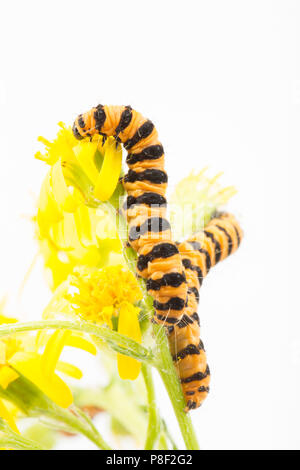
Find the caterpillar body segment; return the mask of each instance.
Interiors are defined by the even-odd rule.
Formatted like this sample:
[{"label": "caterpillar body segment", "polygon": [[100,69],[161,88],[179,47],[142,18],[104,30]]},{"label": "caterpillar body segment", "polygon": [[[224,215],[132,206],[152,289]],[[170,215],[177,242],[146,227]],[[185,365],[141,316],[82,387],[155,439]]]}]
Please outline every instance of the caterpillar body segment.
[{"label": "caterpillar body segment", "polygon": [[147,287],[154,300],[155,318],[158,323],[169,324],[175,324],[182,318],[187,302],[187,286],[184,274],[184,270],[178,248],[173,241],[170,224],[166,217],[166,192],[168,179],[164,167],[164,151],[153,123],[134,110],[129,106],[105,106],[99,105],[86,113],[78,116],[73,126],[73,134],[79,139],[99,134],[105,137],[112,136],[125,147],[128,153],[126,161],[130,170],[123,178],[123,184],[128,196],[124,208],[129,228],[128,242],[138,254],[137,270],[138,274],[147,280]]}]

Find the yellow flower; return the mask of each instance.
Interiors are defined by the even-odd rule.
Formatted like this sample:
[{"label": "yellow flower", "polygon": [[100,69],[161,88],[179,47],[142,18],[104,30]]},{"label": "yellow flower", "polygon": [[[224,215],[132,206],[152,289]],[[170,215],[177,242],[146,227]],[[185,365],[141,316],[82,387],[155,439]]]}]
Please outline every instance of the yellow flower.
[{"label": "yellow flower", "polygon": [[60,123],[60,129],[53,143],[41,137],[38,139],[47,147],[44,156],[39,151],[35,156],[48,163],[51,167],[43,182],[39,198],[36,218],[37,234],[50,286],[54,290],[70,274],[75,266],[102,266],[106,264],[111,252],[121,252],[122,247],[117,233],[116,226],[106,213],[98,209],[102,202],[110,199],[113,194],[119,195],[121,185],[116,189],[121,169],[122,155],[121,147],[116,148],[114,139],[108,139],[104,145],[101,136],[90,142],[85,140],[79,142],[74,137],[71,129]]},{"label": "yellow flower", "polygon": [[43,256],[46,273],[50,287],[53,290],[64,281],[76,266],[84,266],[99,267],[108,263],[111,252],[121,253],[122,246],[113,223],[109,223],[108,217],[101,210],[91,209],[83,205],[78,207],[74,214],[65,213],[62,220],[51,225],[47,234],[42,234],[40,229],[38,233],[40,252]]},{"label": "yellow flower", "polygon": [[38,151],[34,157],[44,161],[52,167],[52,177],[55,179],[54,192],[56,187],[58,191],[58,201],[61,207],[65,206],[65,210],[72,212],[77,198],[70,194],[69,189],[77,181],[71,180],[70,168],[79,170],[78,175],[85,176],[94,187],[94,194],[95,198],[105,201],[109,199],[115,191],[121,171],[122,165],[122,147],[116,143],[115,139],[110,137],[104,142],[102,136],[95,136],[90,142],[86,139],[79,142],[73,135],[72,130],[63,123],[59,123],[60,129],[55,139],[51,142],[43,137],[39,137],[38,140],[45,145],[46,150],[45,155]]},{"label": "yellow flower", "polygon": [[220,173],[211,178],[206,176],[207,167],[197,173],[191,172],[188,176],[184,178],[177,184],[171,197],[169,206],[170,216],[174,237],[177,239],[188,236],[202,229],[210,219],[214,212],[222,206],[236,193],[236,189],[232,186],[222,188],[218,182],[218,180],[222,173]]},{"label": "yellow flower", "polygon": [[81,269],[75,270],[74,274],[70,278],[71,285],[76,288],[77,292],[72,295],[67,296],[77,314],[86,320],[99,324],[106,323],[111,327],[111,317],[118,316],[121,305],[125,302],[133,304],[142,299],[142,293],[136,279],[132,273],[121,265],[116,266],[110,266],[97,270],[89,270]]},{"label": "yellow flower", "polygon": [[[73,400],[71,391],[66,383],[57,375],[56,370],[79,380],[82,376],[82,372],[74,365],[59,361],[60,356],[65,346],[72,345],[73,334],[69,331],[65,331],[56,330],[50,337],[47,342],[43,354],[30,351],[18,351],[8,360],[8,364],[13,367],[32,382],[51,399],[61,407],[66,408],[72,404]],[[96,350],[90,342],[90,352],[96,355]],[[86,350],[85,346],[82,348],[78,342],[76,346]]]},{"label": "yellow flower", "polygon": [[[119,332],[141,343],[141,332],[138,317],[140,309],[135,305],[143,296],[142,292],[134,275],[127,269],[120,265],[115,265],[96,270],[96,269],[81,268],[76,269],[73,274],[69,276],[67,281],[58,288],[44,313],[44,317],[49,318],[55,311],[57,314],[76,315],[83,319],[100,325],[105,324],[112,329],[118,329]],[[140,363],[134,359],[128,357],[119,353],[117,357],[119,374],[122,379],[128,379],[132,380],[136,379],[140,371]]]},{"label": "yellow flower", "polygon": [[66,160],[70,161],[74,160],[73,150],[72,149],[78,144],[78,140],[74,136],[70,128],[67,128],[64,123],[61,122],[58,124],[60,128],[57,135],[56,139],[51,142],[43,137],[39,137],[38,140],[45,145],[46,151],[44,155],[40,152],[36,152],[35,157],[51,165],[52,165],[63,155]]},{"label": "yellow flower", "polygon": [[[57,375],[57,371],[77,379],[82,378],[82,373],[76,366],[59,360],[64,347],[71,346],[96,354],[96,348],[92,343],[79,335],[67,330],[63,331],[58,330],[53,333],[47,333],[44,337],[44,351],[41,353],[37,352],[42,342],[37,342],[37,347],[35,347],[35,343],[30,335],[23,333],[16,334],[0,338],[0,386],[5,390],[14,381],[18,379],[19,373],[23,375],[37,386],[44,393],[60,406],[66,408],[72,404],[73,400],[72,394],[66,383]],[[17,429],[14,418],[3,401],[0,399],[0,417],[4,418],[15,431]],[[2,316],[6,324],[5,317]]]}]

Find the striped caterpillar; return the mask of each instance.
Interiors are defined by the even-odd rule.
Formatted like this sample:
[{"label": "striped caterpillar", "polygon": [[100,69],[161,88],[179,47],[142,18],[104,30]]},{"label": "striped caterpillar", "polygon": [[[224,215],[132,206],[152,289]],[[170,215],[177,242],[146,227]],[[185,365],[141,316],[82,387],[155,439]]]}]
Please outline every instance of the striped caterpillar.
[{"label": "striped caterpillar", "polygon": [[213,217],[204,230],[193,236],[187,241],[177,244],[182,257],[187,280],[189,297],[188,306],[183,317],[180,322],[173,326],[168,328],[170,349],[182,386],[187,405],[186,411],[199,407],[206,397],[209,391],[210,373],[203,344],[200,338],[200,324],[197,310],[199,299],[199,292],[203,279],[208,273],[210,268],[237,250],[243,236],[240,226],[231,214],[219,213]]},{"label": "striped caterpillar", "polygon": [[[209,271],[208,264],[203,265],[203,253],[206,257],[206,262],[215,263],[217,258],[212,249],[212,237],[204,235],[207,248],[204,253],[196,238],[177,246],[172,239],[171,228],[166,216],[166,202],[167,175],[164,169],[164,152],[153,123],[128,106],[105,106],[99,105],[86,113],[78,116],[73,125],[74,136],[79,139],[96,135],[113,136],[128,152],[126,161],[130,169],[123,179],[123,184],[128,196],[124,207],[129,227],[128,243],[138,253],[137,274],[146,279],[147,289],[154,299],[154,322],[167,326],[171,350],[187,402],[186,411],[200,405],[208,391],[209,371],[208,366],[202,371],[206,358],[202,344],[200,340],[195,289],[200,290],[200,277],[195,278],[195,273],[202,272],[202,278]],[[192,345],[190,349],[179,354],[187,345]],[[221,245],[221,239],[216,235],[217,242]]]},{"label": "striped caterpillar", "polygon": [[121,142],[128,153],[126,161],[129,167],[129,171],[123,179],[123,184],[128,195],[125,208],[129,229],[129,244],[138,254],[137,273],[147,280],[147,287],[154,299],[155,321],[159,323],[169,322],[174,324],[181,320],[187,301],[187,286],[180,254],[176,245],[172,240],[170,224],[166,218],[166,202],[167,175],[164,169],[164,150],[158,139],[157,132],[152,122],[148,120],[129,106],[105,106],[99,105],[86,113],[78,116],[73,126],[73,134],[79,139],[99,134],[105,137],[113,136],[117,142]]}]

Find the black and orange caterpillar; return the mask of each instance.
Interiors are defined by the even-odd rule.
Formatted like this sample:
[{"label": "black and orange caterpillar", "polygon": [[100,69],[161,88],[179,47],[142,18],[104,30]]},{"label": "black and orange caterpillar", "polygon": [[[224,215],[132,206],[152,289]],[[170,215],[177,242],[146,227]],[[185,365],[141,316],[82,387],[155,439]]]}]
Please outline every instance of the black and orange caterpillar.
[{"label": "black and orange caterpillar", "polygon": [[199,290],[205,277],[208,273],[210,268],[236,251],[240,244],[243,234],[239,225],[233,215],[225,213],[217,213],[203,230],[186,241],[177,244],[181,254],[187,280],[189,297],[188,304],[183,317],[176,325],[168,328],[170,349],[182,386],[187,405],[186,411],[199,407],[206,397],[209,391],[210,374],[203,343],[200,338],[200,323],[197,311],[199,300]]},{"label": "black and orange caterpillar", "polygon": [[[128,194],[125,210],[129,226],[129,243],[138,254],[137,274],[146,279],[147,289],[154,299],[153,305],[155,310],[154,321],[168,327],[170,346],[182,385],[187,402],[186,411],[200,405],[208,391],[209,371],[203,346],[200,337],[197,309],[196,292],[200,287],[199,269],[204,277],[209,269],[208,265],[217,262],[217,257],[209,247],[205,249],[195,243],[214,244],[210,235],[205,242],[194,239],[179,245],[173,242],[170,225],[166,217],[166,202],[167,175],[164,169],[164,152],[153,123],[128,106],[105,106],[99,105],[86,113],[78,116],[73,126],[73,133],[76,138],[81,139],[99,134],[105,137],[112,136],[119,142],[123,144],[128,153],[126,161],[130,170],[123,179],[123,184]],[[207,264],[203,267],[203,253]],[[221,242],[216,234],[217,243]],[[189,349],[185,349],[187,345],[192,345]],[[195,272],[199,286],[196,283]],[[188,253],[183,252],[187,247]]]},{"label": "black and orange caterpillar", "polygon": [[138,254],[137,273],[147,280],[147,287],[154,299],[155,321],[159,323],[175,324],[182,318],[187,302],[187,286],[184,270],[178,248],[172,240],[170,224],[166,218],[166,202],[167,175],[164,169],[164,151],[153,123],[134,110],[129,106],[105,106],[99,105],[86,113],[78,116],[73,126],[74,136],[79,139],[99,134],[105,137],[112,136],[121,143],[128,152],[126,161],[129,167],[129,171],[123,179],[123,184],[128,195],[125,208],[127,220],[129,225],[129,235],[128,242]]}]

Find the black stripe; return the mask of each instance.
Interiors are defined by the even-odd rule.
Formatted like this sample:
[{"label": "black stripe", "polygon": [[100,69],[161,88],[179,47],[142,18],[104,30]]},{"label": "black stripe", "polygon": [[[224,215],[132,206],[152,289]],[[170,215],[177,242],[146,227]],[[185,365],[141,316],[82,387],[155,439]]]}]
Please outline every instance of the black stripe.
[{"label": "black stripe", "polygon": [[134,154],[128,154],[126,160],[127,165],[132,165],[138,162],[141,162],[147,160],[153,160],[158,159],[164,154],[164,150],[162,145],[158,144],[157,145],[153,145],[149,146],[142,150],[142,152]]},{"label": "black stripe", "polygon": [[149,136],[152,132],[154,128],[154,124],[149,120],[146,121],[146,122],[139,127],[133,137],[127,140],[124,144],[125,149],[129,150],[131,148],[143,139]]},{"label": "black stripe", "polygon": [[198,388],[198,392],[205,392],[209,393],[210,389],[210,387],[201,386]]},{"label": "black stripe", "polygon": [[185,300],[179,297],[171,297],[167,302],[163,303],[160,302],[156,300],[154,300],[153,305],[154,308],[158,310],[165,311],[170,310],[170,309],[178,311],[182,310],[185,306]]},{"label": "black stripe", "polygon": [[199,316],[197,312],[194,312],[191,316],[197,323],[200,327],[200,321]]},{"label": "black stripe", "polygon": [[148,263],[153,261],[158,258],[168,258],[174,256],[174,255],[179,253],[178,249],[174,244],[168,243],[162,243],[155,245],[150,252],[146,255],[140,255],[138,259],[137,265],[138,271],[142,271],[147,268]]},{"label": "black stripe", "polygon": [[135,172],[134,170],[130,170],[124,178],[123,182],[133,183],[137,181],[148,181],[152,183],[157,184],[167,183],[168,179],[167,174],[163,171],[156,169],[146,169],[146,170],[139,172]]},{"label": "black stripe", "polygon": [[178,322],[178,318],[174,317],[165,316],[155,313],[155,317],[159,320],[165,322],[173,324],[176,324]]},{"label": "black stripe", "polygon": [[207,366],[205,372],[198,372],[186,378],[181,379],[181,383],[189,383],[195,381],[202,380],[208,376],[210,375],[210,371],[208,365]]},{"label": "black stripe", "polygon": [[211,240],[214,244],[215,258],[215,263],[217,263],[220,261],[221,255],[221,248],[220,244],[214,237],[213,233],[212,233],[208,231],[204,231],[204,234],[211,239]]},{"label": "black stripe", "polygon": [[139,239],[140,237],[148,232],[159,233],[170,229],[170,223],[166,219],[159,217],[149,217],[144,223],[139,226],[132,226],[129,232],[129,241],[134,241]]},{"label": "black stripe", "polygon": [[191,355],[200,355],[200,352],[198,348],[195,344],[190,344],[181,350],[176,354],[172,356],[174,362],[184,359],[186,356]]},{"label": "black stripe", "polygon": [[193,321],[188,315],[184,314],[181,319],[178,323],[177,325],[180,329],[183,328],[184,328],[190,324],[193,324]]},{"label": "black stripe", "polygon": [[121,115],[119,123],[115,130],[115,138],[117,138],[119,134],[125,130],[127,128],[130,123],[132,119],[132,110],[131,106],[126,106]]},{"label": "black stripe", "polygon": [[125,210],[129,209],[132,206],[138,204],[144,204],[149,206],[150,207],[152,206],[165,207],[167,203],[166,198],[156,193],[152,192],[145,192],[140,196],[136,197],[132,196],[128,196],[123,208]]},{"label": "black stripe", "polygon": [[233,247],[232,239],[230,235],[227,231],[226,229],[219,225],[216,225],[217,228],[223,232],[224,232],[227,238],[228,242],[228,255],[230,255],[232,251],[232,245]]},{"label": "black stripe", "polygon": [[73,134],[76,139],[81,140],[84,138],[79,132],[77,126],[76,128],[75,122],[72,129],[73,133]]},{"label": "black stripe", "polygon": [[195,393],[195,391],[187,391],[184,393],[188,396],[193,396]]},{"label": "black stripe", "polygon": [[203,274],[201,268],[197,266],[192,265],[191,261],[188,259],[186,258],[182,260],[182,263],[185,268],[186,269],[190,269],[196,272],[197,272],[198,280],[201,287],[203,280]]},{"label": "black stripe", "polygon": [[201,350],[205,351],[204,346],[204,345],[201,339],[200,339],[198,347],[201,352]]},{"label": "black stripe", "polygon": [[188,293],[191,294],[193,293],[195,296],[197,302],[199,302],[199,292],[197,288],[195,287],[191,287],[189,288],[188,289]]},{"label": "black stripe", "polygon": [[232,224],[236,234],[237,238],[237,243],[239,247],[241,240],[241,239],[238,231],[234,224]]},{"label": "black stripe", "polygon": [[194,250],[196,250],[205,255],[206,268],[207,272],[208,273],[211,267],[211,259],[209,254],[208,251],[203,248],[202,248],[200,243],[196,241],[189,241],[188,243],[192,246]]},{"label": "black stripe", "polygon": [[94,112],[95,125],[95,129],[100,133],[106,119],[106,116],[103,105],[99,104]]},{"label": "black stripe", "polygon": [[186,278],[184,274],[173,272],[172,273],[168,273],[162,276],[162,278],[156,280],[150,279],[147,280],[146,287],[147,285],[147,290],[153,290],[157,291],[161,289],[160,288],[164,286],[179,287],[182,283],[186,282]]},{"label": "black stripe", "polygon": [[188,399],[187,406],[187,407],[189,410],[194,409],[197,407],[197,403],[195,401],[189,400]]},{"label": "black stripe", "polygon": [[85,126],[85,123],[83,118],[82,115],[82,114],[78,116],[78,123],[81,129],[82,127],[82,130]]}]

